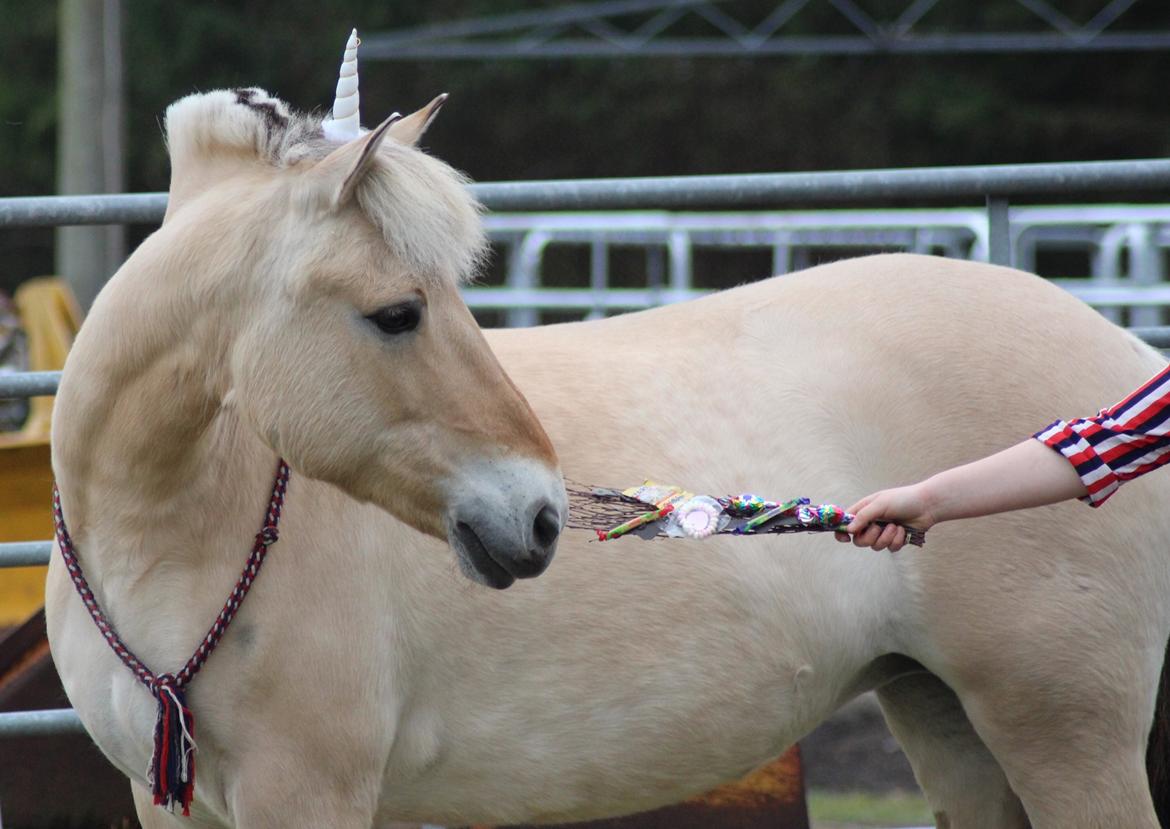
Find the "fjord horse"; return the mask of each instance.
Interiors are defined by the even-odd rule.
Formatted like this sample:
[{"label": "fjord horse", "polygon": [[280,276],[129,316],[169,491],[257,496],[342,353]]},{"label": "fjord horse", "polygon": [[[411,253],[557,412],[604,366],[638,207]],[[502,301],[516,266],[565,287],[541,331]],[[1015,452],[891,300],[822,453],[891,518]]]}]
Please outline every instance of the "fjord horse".
[{"label": "fjord horse", "polygon": [[52,439],[64,514],[96,595],[124,639],[155,670],[171,670],[192,652],[238,574],[280,456],[293,467],[278,543],[230,631],[190,687],[199,772],[189,821],[151,805],[146,778],[156,703],[106,646],[55,556],[46,603],[52,651],[70,699],[99,747],[130,778],[144,827],[369,827],[397,819],[459,824],[567,821],[636,812],[701,792],[769,761],[853,696],[874,688],[942,827],[1157,827],[1143,764],[1170,622],[1170,474],[1132,482],[1102,511],[1071,504],[937,527],[923,549],[882,555],[812,536],[595,543],[586,532],[564,531],[553,566],[546,567],[567,513],[562,478],[623,487],[651,477],[701,491],[842,502],[991,452],[1059,417],[1086,414],[1128,391],[1162,365],[1157,354],[1047,282],[1004,268],[904,254],[849,260],[653,311],[593,322],[480,333],[457,291],[483,250],[476,207],[456,173],[413,147],[434,112],[423,112],[337,145],[259,89],[189,96],[167,112],[173,175],[168,216],[100,294],[64,370]]}]

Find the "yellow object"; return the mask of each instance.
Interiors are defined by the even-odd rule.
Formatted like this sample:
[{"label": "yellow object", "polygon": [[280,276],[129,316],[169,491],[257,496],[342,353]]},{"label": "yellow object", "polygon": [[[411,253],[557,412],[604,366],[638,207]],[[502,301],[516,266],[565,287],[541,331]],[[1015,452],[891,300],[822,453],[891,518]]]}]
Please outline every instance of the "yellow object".
[{"label": "yellow object", "polygon": [[[0,434],[0,542],[46,540],[52,538],[52,519],[50,505],[52,478],[49,440],[53,397],[38,397],[30,399],[30,415],[20,431]],[[60,370],[81,322],[81,313],[71,292],[61,279],[45,277],[27,281],[16,290],[15,301],[28,344],[30,371]],[[0,627],[19,623],[43,604],[45,567],[0,568]]]}]

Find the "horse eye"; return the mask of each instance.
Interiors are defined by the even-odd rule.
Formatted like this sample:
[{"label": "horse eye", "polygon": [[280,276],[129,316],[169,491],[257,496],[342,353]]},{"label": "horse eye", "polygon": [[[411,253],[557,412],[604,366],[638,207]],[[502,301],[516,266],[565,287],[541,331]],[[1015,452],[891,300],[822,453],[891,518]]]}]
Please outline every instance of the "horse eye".
[{"label": "horse eye", "polygon": [[407,302],[385,307],[370,315],[366,318],[385,334],[392,335],[398,335],[414,330],[419,324],[422,314],[422,303],[416,299]]}]

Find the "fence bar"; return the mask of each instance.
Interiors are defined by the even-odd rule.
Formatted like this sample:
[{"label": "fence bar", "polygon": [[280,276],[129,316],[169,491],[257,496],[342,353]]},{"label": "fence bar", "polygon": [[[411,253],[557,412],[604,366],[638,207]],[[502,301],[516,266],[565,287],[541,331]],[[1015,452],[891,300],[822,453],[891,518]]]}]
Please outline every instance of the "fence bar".
[{"label": "fence bar", "polygon": [[1170,326],[1143,326],[1127,329],[1132,333],[1153,347],[1161,349],[1170,349]]},{"label": "fence bar", "polygon": [[[0,543],[0,568],[47,565],[51,555],[52,545],[50,541],[31,541],[23,542]],[[46,502],[46,511],[49,506]]]},{"label": "fence bar", "polygon": [[[704,207],[757,207],[788,203],[857,202],[912,198],[981,201],[987,197],[1135,191],[1170,191],[1170,158],[1118,161],[791,173],[504,182],[474,184],[470,190],[488,207],[496,211],[616,209],[682,209]],[[166,193],[0,198],[0,227],[161,221],[166,205]]]},{"label": "fence bar", "polygon": [[[609,289],[602,294],[589,289],[530,288],[522,289],[498,288],[472,288],[465,291],[464,298],[470,308],[499,310],[530,309],[553,310],[621,310],[642,309],[670,302],[675,302],[698,298],[714,292],[702,289],[686,289],[678,291],[665,289]],[[525,325],[536,324],[533,319]]]},{"label": "fence bar", "polygon": [[925,198],[982,202],[987,196],[1032,195],[1144,190],[1170,191],[1170,159],[1127,161],[874,170],[812,173],[792,173],[486,183],[471,186],[476,196],[492,210],[680,209],[706,207],[757,207],[788,203],[860,202],[870,200]]},{"label": "fence bar", "polygon": [[157,224],[162,220],[167,200],[167,193],[144,193],[140,194],[116,194],[0,198],[0,227],[18,226],[31,227],[70,225],[141,223]]},{"label": "fence bar", "polygon": [[0,738],[17,737],[53,736],[67,734],[85,734],[84,729],[75,710],[68,709],[56,709],[0,713]]},{"label": "fence bar", "polygon": [[48,395],[52,395],[56,393],[61,375],[61,371],[42,371],[40,372],[10,373],[0,373],[0,399],[9,398],[19,398]]},{"label": "fence bar", "polygon": [[1012,255],[1010,233],[1009,202],[1007,197],[987,197],[986,203],[988,227],[988,261],[993,264],[1011,267],[1012,263]]},{"label": "fence bar", "polygon": [[600,58],[695,57],[756,58],[765,56],[830,55],[997,53],[1028,51],[1040,52],[1165,51],[1170,45],[1170,35],[1161,31],[1102,32],[1075,36],[1061,32],[976,32],[945,34],[895,34],[893,24],[881,24],[884,31],[880,35],[774,35],[764,39],[736,37],[656,37],[649,40],[622,33],[611,39],[571,37],[538,41],[532,37],[515,40],[488,38],[406,40],[407,31],[386,35],[371,35],[368,42],[363,39],[363,58],[370,60],[458,60]]}]

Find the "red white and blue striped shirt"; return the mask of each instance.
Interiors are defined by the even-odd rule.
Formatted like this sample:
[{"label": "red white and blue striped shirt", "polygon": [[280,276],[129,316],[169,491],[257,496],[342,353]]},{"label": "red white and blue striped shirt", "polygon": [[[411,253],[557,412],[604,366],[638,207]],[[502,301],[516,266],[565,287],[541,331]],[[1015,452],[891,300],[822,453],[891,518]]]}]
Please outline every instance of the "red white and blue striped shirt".
[{"label": "red white and blue striped shirt", "polygon": [[1123,483],[1170,462],[1170,364],[1138,389],[1113,406],[1102,410],[1095,417],[1055,422],[1033,436],[1062,454],[1072,463],[1088,492],[1081,500],[1095,507],[1105,502]]}]

